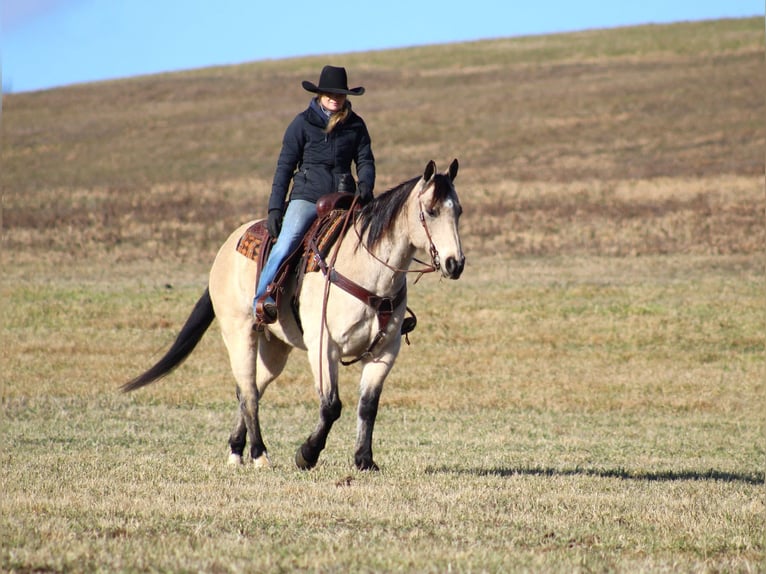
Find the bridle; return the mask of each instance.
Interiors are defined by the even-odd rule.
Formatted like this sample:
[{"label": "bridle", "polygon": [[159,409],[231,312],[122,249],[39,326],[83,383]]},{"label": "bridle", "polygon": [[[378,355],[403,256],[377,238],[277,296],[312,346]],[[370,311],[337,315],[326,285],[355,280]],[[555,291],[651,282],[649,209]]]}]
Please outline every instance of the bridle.
[{"label": "bridle", "polygon": [[[432,264],[430,272],[440,270],[441,267],[440,256],[432,238],[430,231],[426,222],[424,210],[423,209],[422,201],[419,197],[419,205],[420,211],[418,216],[427,238],[429,242],[429,252],[432,262]],[[419,195],[422,195],[423,191],[421,191]]]},{"label": "bridle", "polygon": [[431,258],[431,265],[417,258],[412,259],[425,267],[418,269],[402,269],[394,267],[373,253],[367,246],[363,240],[355,221],[351,222],[360,244],[370,256],[392,271],[403,273],[418,273],[418,277],[414,280],[413,284],[416,284],[424,274],[435,272],[441,269],[441,262],[439,253],[434,243],[426,221],[425,210],[424,210],[421,197],[426,188],[425,187],[418,193],[418,199],[419,211],[418,218],[423,228],[429,243],[429,254]]}]

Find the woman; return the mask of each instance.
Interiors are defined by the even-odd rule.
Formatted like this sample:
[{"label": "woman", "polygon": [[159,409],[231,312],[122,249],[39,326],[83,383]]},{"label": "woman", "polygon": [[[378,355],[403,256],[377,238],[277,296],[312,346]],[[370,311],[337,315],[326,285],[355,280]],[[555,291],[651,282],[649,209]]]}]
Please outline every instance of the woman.
[{"label": "woman", "polygon": [[[285,132],[269,199],[267,227],[270,235],[276,239],[258,282],[253,306],[256,320],[261,323],[274,323],[277,318],[277,305],[269,287],[282,263],[298,246],[306,231],[316,217],[316,202],[323,195],[338,191],[356,192],[362,204],[372,200],[375,180],[375,167],[370,137],[363,119],[352,111],[347,95],[361,96],[365,91],[364,87],[348,88],[346,69],[342,67],[326,66],[321,71],[318,85],[305,81],[301,82],[304,89],[316,94],[306,110],[296,116]],[[352,160],[356,167],[358,185],[351,174]],[[287,190],[291,180],[293,184],[289,200],[286,204]]]}]

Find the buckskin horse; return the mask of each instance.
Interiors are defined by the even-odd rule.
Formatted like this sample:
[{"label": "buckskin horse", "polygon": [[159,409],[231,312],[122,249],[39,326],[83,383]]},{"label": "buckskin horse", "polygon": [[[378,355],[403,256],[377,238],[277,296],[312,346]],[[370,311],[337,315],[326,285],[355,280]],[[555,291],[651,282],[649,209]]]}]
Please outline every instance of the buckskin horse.
[{"label": "buckskin horse", "polygon": [[419,248],[432,256],[428,271],[440,271],[445,278],[459,279],[465,260],[457,228],[462,209],[453,183],[459,167],[455,158],[445,173],[437,173],[435,163],[429,160],[422,174],[385,192],[360,209],[352,210],[344,233],[336,240],[331,262],[320,258],[317,272],[304,273],[301,286],[295,273],[284,282],[277,322],[255,330],[252,308],[258,264],[237,252],[238,241],[254,222],[246,223],[232,233],[217,254],[210,273],[208,285],[167,353],[150,369],[122,386],[126,392],[138,389],[167,375],[187,358],[217,316],[237,386],[239,416],[229,439],[231,464],[242,464],[248,433],[250,437],[250,457],[256,466],[271,466],[259,424],[259,403],[269,383],[281,374],[292,348],[306,349],[319,397],[319,423],[294,455],[299,469],[314,468],[334,422],[339,418],[342,406],[338,389],[339,364],[358,361],[362,364],[355,455],[355,466],[361,470],[378,470],[372,452],[372,436],[383,384],[399,353],[407,300],[407,272]]}]

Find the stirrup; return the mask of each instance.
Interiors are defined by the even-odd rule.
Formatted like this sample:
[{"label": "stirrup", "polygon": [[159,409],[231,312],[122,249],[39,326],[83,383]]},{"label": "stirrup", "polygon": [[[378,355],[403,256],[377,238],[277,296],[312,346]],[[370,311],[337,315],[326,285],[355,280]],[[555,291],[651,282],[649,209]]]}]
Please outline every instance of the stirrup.
[{"label": "stirrup", "polygon": [[411,316],[405,317],[402,322],[401,329],[401,335],[405,336],[414,330],[417,324],[417,318],[412,310],[408,306],[405,311],[410,312]]},{"label": "stirrup", "polygon": [[272,324],[277,321],[278,313],[277,305],[272,301],[267,301],[271,296],[267,294],[262,296],[256,301],[255,312],[256,325],[260,324],[263,325]]}]

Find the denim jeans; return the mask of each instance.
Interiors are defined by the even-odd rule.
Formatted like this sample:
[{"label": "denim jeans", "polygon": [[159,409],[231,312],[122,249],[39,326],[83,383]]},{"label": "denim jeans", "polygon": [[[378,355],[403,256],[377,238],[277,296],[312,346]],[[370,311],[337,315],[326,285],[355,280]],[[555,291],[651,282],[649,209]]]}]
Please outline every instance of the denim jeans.
[{"label": "denim jeans", "polygon": [[283,220],[281,229],[277,239],[262,270],[258,283],[255,296],[256,300],[264,294],[269,284],[273,281],[280,266],[283,262],[299,245],[305,233],[316,218],[316,204],[310,201],[294,199],[289,202]]}]

